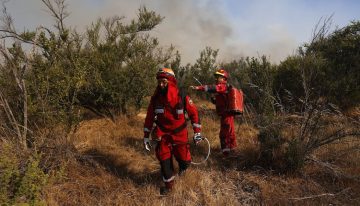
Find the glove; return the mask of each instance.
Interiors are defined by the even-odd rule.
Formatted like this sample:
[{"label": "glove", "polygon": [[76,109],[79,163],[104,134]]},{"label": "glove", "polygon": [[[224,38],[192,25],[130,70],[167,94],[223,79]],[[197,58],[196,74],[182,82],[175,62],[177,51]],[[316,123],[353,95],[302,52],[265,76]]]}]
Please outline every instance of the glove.
[{"label": "glove", "polygon": [[195,133],[193,139],[194,143],[197,144],[203,140],[203,138],[202,138],[200,133]]},{"label": "glove", "polygon": [[144,138],[144,146],[145,150],[150,151],[151,147],[152,147],[150,142],[149,138]]},{"label": "glove", "polygon": [[190,86],[190,88],[194,90],[198,90],[200,88],[197,86]]},{"label": "glove", "polygon": [[214,104],[216,104],[216,97],[212,96],[211,98],[211,102]]}]

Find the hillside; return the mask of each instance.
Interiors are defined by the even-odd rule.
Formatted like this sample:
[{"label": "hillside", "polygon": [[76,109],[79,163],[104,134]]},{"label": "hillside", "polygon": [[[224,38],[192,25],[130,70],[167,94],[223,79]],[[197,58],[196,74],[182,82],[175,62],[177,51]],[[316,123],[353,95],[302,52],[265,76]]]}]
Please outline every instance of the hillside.
[{"label": "hillside", "polygon": [[[358,175],[360,171],[359,163],[360,158],[359,151],[355,151],[352,155],[335,156],[333,152],[337,149],[360,143],[354,141],[335,144],[322,149],[317,155],[317,157],[340,169],[346,169],[348,175],[337,174],[326,165],[314,162],[310,163],[298,173],[284,174],[270,168],[263,167],[259,158],[259,144],[257,140],[257,130],[243,121],[238,121],[236,125],[239,148],[238,154],[234,157],[225,160],[220,154],[218,137],[219,127],[219,122],[216,116],[202,109],[202,117],[203,133],[211,143],[211,155],[207,162],[201,165],[192,165],[185,175],[176,178],[176,190],[164,198],[159,195],[159,187],[161,182],[158,163],[153,152],[147,154],[143,149],[142,142],[144,114],[131,118],[119,116],[114,123],[107,119],[91,119],[82,122],[76,132],[71,138],[81,157],[74,161],[69,161],[66,168],[68,173],[67,178],[60,181],[46,190],[46,200],[49,205],[360,205],[360,192],[359,179],[354,178],[349,174]],[[202,108],[207,108],[202,104]]]},{"label": "hillside", "polygon": [[[24,29],[18,25],[8,8],[10,1],[3,1],[0,22],[0,36],[3,40],[0,49],[0,205],[239,205],[360,205],[360,45],[360,22],[356,17],[345,25],[333,28],[332,16],[322,17],[309,35],[308,41],[295,46],[293,52],[277,63],[273,59],[277,50],[271,49],[271,54],[260,53],[265,49],[257,46],[256,56],[248,56],[248,50],[233,42],[244,39],[242,35],[231,35],[221,22],[224,15],[211,16],[215,24],[210,24],[206,15],[199,15],[201,27],[189,27],[203,32],[205,27],[217,32],[204,32],[205,36],[200,36],[202,49],[191,43],[177,44],[175,36],[159,31],[162,23],[168,24],[168,11],[151,9],[141,4],[135,13],[125,4],[117,2],[115,7],[116,15],[97,16],[96,21],[81,25],[83,29],[71,26],[74,22],[67,18],[73,13],[67,8],[68,0],[40,0],[43,7],[52,23],[47,26],[29,17]],[[193,99],[201,114],[202,134],[211,142],[211,154],[206,163],[192,166],[185,175],[176,178],[176,187],[173,193],[165,197],[159,196],[159,187],[162,181],[154,151],[146,152],[143,147],[143,134],[144,110],[156,88],[168,88],[169,94],[176,95],[169,88],[170,83],[162,80],[165,69],[179,89],[179,95],[186,91]],[[214,112],[214,106],[203,99],[210,98],[210,94],[193,91],[191,86],[211,84],[220,80],[244,92],[245,114],[236,119],[235,128],[239,147],[235,154],[226,159],[220,154],[219,133],[219,118]],[[220,49],[214,40],[222,33],[235,38],[229,42],[219,38],[226,48]],[[183,19],[183,14],[174,15],[182,5],[165,4],[175,8],[170,11],[177,21]],[[254,36],[247,47],[255,46],[269,32]],[[276,46],[282,50],[287,38],[277,34]],[[190,146],[194,159],[202,156],[200,146]],[[232,29],[241,28],[247,33],[254,34],[242,21],[234,21],[240,24]],[[184,57],[190,54],[195,61],[188,63]],[[253,5],[254,8],[267,8],[261,3]],[[179,51],[185,46],[190,49],[191,53]],[[117,6],[132,12],[121,13]],[[173,31],[184,31],[183,27],[174,27]],[[159,36],[166,36],[169,41],[163,42]],[[26,8],[22,3],[18,2],[19,8]],[[261,25],[257,28],[271,28],[266,25]],[[189,25],[196,21],[182,21]],[[103,8],[98,4],[94,11]],[[188,32],[193,40],[195,33]],[[192,131],[188,137],[191,145]],[[203,89],[212,91],[211,86]],[[101,13],[85,11],[97,15]],[[291,26],[300,27],[292,22]],[[200,14],[197,7],[195,13]]]}]

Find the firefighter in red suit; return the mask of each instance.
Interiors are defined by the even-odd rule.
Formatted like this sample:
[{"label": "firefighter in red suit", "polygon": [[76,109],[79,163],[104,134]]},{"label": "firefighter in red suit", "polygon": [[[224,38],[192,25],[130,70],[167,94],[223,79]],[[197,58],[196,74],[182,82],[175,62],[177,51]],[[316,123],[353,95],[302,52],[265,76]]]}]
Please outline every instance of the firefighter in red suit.
[{"label": "firefighter in red suit", "polygon": [[191,86],[190,88],[195,89],[193,90],[203,91],[211,93],[215,93],[215,99],[216,111],[221,118],[221,127],[219,136],[220,140],[222,153],[226,156],[233,152],[237,145],[236,140],[234,126],[234,114],[226,110],[229,101],[227,96],[229,84],[228,86],[227,81],[230,75],[223,69],[218,69],[214,74],[216,81],[215,85]]},{"label": "firefighter in red suit", "polygon": [[[160,188],[160,194],[167,194],[173,188],[175,175],[172,156],[174,156],[179,166],[179,174],[181,174],[187,169],[191,162],[191,158],[188,141],[188,133],[186,125],[186,120],[184,112],[186,111],[191,121],[194,133],[193,141],[197,144],[201,139],[201,126],[197,110],[189,96],[181,95],[178,88],[174,73],[170,68],[163,68],[158,71],[156,78],[158,82],[158,85],[148,107],[144,125],[144,145],[146,150],[150,151],[151,144],[149,136],[151,135],[152,140],[156,142],[156,146],[155,151],[157,158],[160,162],[162,178],[166,186]],[[153,122],[157,125],[153,129]]]}]

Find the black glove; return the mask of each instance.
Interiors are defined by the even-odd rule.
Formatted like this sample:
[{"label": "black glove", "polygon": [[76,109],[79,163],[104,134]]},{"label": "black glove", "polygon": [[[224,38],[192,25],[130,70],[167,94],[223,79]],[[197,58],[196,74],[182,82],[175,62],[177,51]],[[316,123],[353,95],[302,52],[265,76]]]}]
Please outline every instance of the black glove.
[{"label": "black glove", "polygon": [[213,96],[210,98],[212,103],[215,104],[216,104],[216,98]]}]

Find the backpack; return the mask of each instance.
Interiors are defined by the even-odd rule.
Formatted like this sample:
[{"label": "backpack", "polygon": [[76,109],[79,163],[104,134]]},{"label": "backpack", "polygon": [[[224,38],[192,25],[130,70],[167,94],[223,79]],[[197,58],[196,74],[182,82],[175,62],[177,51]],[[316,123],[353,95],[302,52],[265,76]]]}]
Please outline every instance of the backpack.
[{"label": "backpack", "polygon": [[238,89],[234,87],[231,85],[229,85],[228,90],[228,95],[227,93],[228,99],[227,111],[232,113],[235,115],[239,115],[243,113],[244,111],[244,106],[243,93],[241,89]]}]

